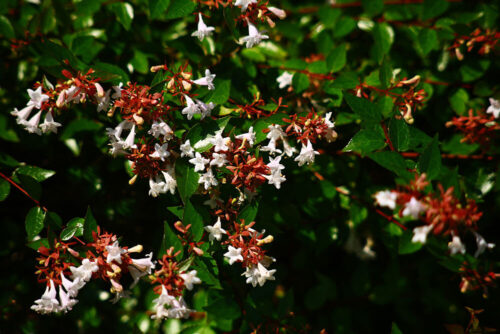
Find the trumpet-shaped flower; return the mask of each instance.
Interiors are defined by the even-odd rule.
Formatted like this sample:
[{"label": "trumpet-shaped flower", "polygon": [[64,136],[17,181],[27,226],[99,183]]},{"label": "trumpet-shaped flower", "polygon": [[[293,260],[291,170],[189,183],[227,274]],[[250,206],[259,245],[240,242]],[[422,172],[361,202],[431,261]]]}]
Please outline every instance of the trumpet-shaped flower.
[{"label": "trumpet-shaped flower", "polygon": [[212,34],[215,29],[214,27],[208,26],[204,23],[201,13],[199,13],[198,18],[199,18],[198,23],[197,30],[191,34],[191,36],[196,37],[201,41],[203,41],[205,37],[211,36]]}]

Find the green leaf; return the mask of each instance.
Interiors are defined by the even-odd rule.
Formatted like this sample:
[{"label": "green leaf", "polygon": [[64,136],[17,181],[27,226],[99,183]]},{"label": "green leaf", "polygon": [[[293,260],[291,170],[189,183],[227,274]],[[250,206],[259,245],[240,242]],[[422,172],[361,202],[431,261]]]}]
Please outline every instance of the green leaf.
[{"label": "green leaf", "polygon": [[1,179],[0,180],[0,201],[4,201],[8,196],[10,192],[10,183],[5,180]]},{"label": "green leaf", "polygon": [[364,10],[368,15],[373,16],[379,14],[383,11],[384,5],[384,4],[383,0],[362,0],[362,5]]},{"label": "green leaf", "polygon": [[5,16],[1,15],[0,16],[0,35],[2,35],[6,38],[8,39],[12,39],[15,38],[15,33],[13,28],[9,20]]},{"label": "green leaf", "polygon": [[153,20],[161,18],[163,14],[167,9],[170,4],[170,0],[149,0],[149,6],[150,16]]},{"label": "green leaf", "polygon": [[90,207],[88,207],[84,220],[83,229],[83,236],[85,240],[89,242],[93,241],[92,231],[93,232],[97,232],[97,228],[98,226],[96,221],[91,211]]},{"label": "green leaf", "polygon": [[296,93],[300,93],[307,89],[309,86],[309,79],[307,75],[303,73],[297,72],[293,75],[292,84],[292,85]]},{"label": "green leaf", "polygon": [[134,17],[134,11],[133,6],[126,2],[121,2],[123,3],[114,3],[109,6],[112,12],[113,11],[119,23],[121,23],[125,30],[130,30],[131,24]]},{"label": "green leaf", "polygon": [[381,84],[383,88],[387,88],[390,84],[391,83],[392,75],[393,72],[389,62],[385,56],[382,62],[382,65],[379,72],[379,79]]},{"label": "green leaf", "polygon": [[22,174],[16,175],[19,179],[23,188],[27,191],[29,195],[33,197],[35,199],[40,200],[42,191],[41,185],[32,177],[27,175]]},{"label": "green leaf", "polygon": [[175,172],[177,183],[178,190],[183,203],[186,203],[189,198],[191,197],[198,188],[198,184],[199,174],[193,170],[195,168],[184,159],[177,159],[175,163]]},{"label": "green leaf", "polygon": [[432,29],[427,29],[423,28],[420,32],[418,36],[418,39],[420,47],[424,56],[425,56],[431,51],[437,49],[439,45],[438,43],[438,39],[436,30]]},{"label": "green leaf", "polygon": [[15,172],[17,174],[27,175],[31,177],[37,181],[37,182],[41,182],[49,178],[54,175],[55,175],[55,171],[49,170],[44,169],[39,167],[26,165],[27,166],[22,166],[16,169]]},{"label": "green leaf", "polygon": [[212,285],[216,287],[216,288],[220,288],[220,283],[217,277],[219,273],[218,267],[216,261],[211,257],[205,254],[205,255],[196,258],[194,262],[193,267],[198,271],[197,276],[201,279],[204,284]]},{"label": "green leaf", "polygon": [[185,203],[184,213],[183,218],[183,224],[186,225],[191,224],[190,230],[193,235],[194,241],[199,241],[203,235],[204,229],[203,216],[203,212],[205,208],[198,205],[194,205],[192,201],[188,199]]},{"label": "green leaf", "polygon": [[408,230],[402,233],[404,234],[400,237],[399,242],[399,246],[398,250],[399,254],[410,254],[415,252],[421,249],[423,245],[423,244],[419,242],[415,243],[412,242],[413,232],[410,230]]},{"label": "green leaf", "polygon": [[435,178],[439,175],[442,163],[441,161],[441,157],[437,135],[427,146],[424,150],[419,159],[417,165],[418,170],[422,173],[426,173],[427,179],[431,180]]},{"label": "green leaf", "polygon": [[183,217],[184,207],[180,205],[178,206],[167,207],[167,209],[179,219],[182,220]]},{"label": "green leaf", "polygon": [[392,28],[388,24],[384,23],[377,23],[373,30],[373,35],[375,43],[374,47],[376,59],[377,62],[381,62],[386,54],[390,51],[391,46],[394,40],[394,32]]},{"label": "green leaf", "polygon": [[193,1],[189,0],[171,0],[171,3],[167,11],[166,18],[169,19],[174,19],[188,16],[189,15],[195,10],[196,6],[196,5]]},{"label": "green leaf", "polygon": [[364,121],[371,123],[378,123],[382,120],[382,116],[375,104],[368,100],[363,98],[360,98],[350,94],[345,94],[344,97],[347,103],[353,111],[355,113]]},{"label": "green leaf", "polygon": [[240,212],[238,216],[237,220],[239,223],[242,219],[243,220],[247,223],[253,222],[255,219],[257,215],[259,206],[259,202],[255,201],[245,206]]},{"label": "green leaf", "polygon": [[101,62],[96,62],[93,67],[95,71],[95,75],[102,78],[103,82],[107,82],[109,81],[117,84],[120,82],[128,82],[129,78],[127,74],[119,67],[115,65]]},{"label": "green leaf", "polygon": [[382,148],[386,145],[384,136],[378,132],[373,130],[361,130],[352,138],[343,150],[343,151],[350,152],[352,151],[357,152],[363,155],[374,151]]},{"label": "green leaf", "polygon": [[162,242],[160,250],[158,254],[158,258],[161,258],[166,252],[170,247],[174,247],[175,252],[176,251],[181,251],[180,255],[179,253],[179,258],[182,258],[183,250],[182,244],[181,242],[175,233],[171,228],[168,222],[166,220],[164,223],[164,233]]},{"label": "green leaf", "polygon": [[399,328],[396,323],[392,323],[391,334],[403,334]]},{"label": "green leaf", "polygon": [[103,127],[103,125],[97,121],[84,118],[72,120],[69,124],[65,125],[64,129],[60,137],[63,141],[74,137],[78,134],[82,132],[95,132]]},{"label": "green leaf", "polygon": [[407,124],[404,120],[400,119],[392,118],[389,124],[389,136],[392,143],[394,147],[397,151],[404,151],[408,150],[410,141],[409,137],[410,131],[409,133],[409,128]]},{"label": "green leaf", "polygon": [[403,157],[399,154],[395,152],[391,151],[384,151],[382,152],[376,152],[368,154],[368,157],[375,161],[376,163],[389,170],[400,176],[406,177],[407,178],[411,178],[411,173],[407,172],[406,163]]},{"label": "green leaf", "polygon": [[206,101],[208,102],[212,102],[219,105],[224,103],[228,100],[230,96],[231,86],[231,80],[227,79],[217,79],[214,81],[215,89],[207,96]]},{"label": "green leaf", "polygon": [[449,3],[445,0],[425,0],[421,7],[422,9],[421,16],[421,20],[427,20],[438,16],[442,14],[448,9]]},{"label": "green leaf", "polygon": [[328,55],[326,60],[327,66],[330,72],[336,72],[340,70],[345,66],[346,62],[346,55],[347,53],[346,48],[346,44],[343,44],[336,48]]},{"label": "green leaf", "polygon": [[77,217],[78,218],[74,218],[68,222],[67,227],[62,231],[60,236],[61,240],[65,241],[69,240],[74,237],[74,236],[79,237],[83,235],[84,229],[85,220],[86,219]]},{"label": "green leaf", "polygon": [[239,318],[241,315],[241,311],[238,305],[232,297],[227,296],[216,300],[204,308],[210,314],[216,318],[233,320]]},{"label": "green leaf", "polygon": [[25,226],[27,234],[27,237],[29,241],[33,240],[35,236],[36,236],[43,230],[45,217],[45,212],[39,207],[33,207],[28,213],[25,220]]},{"label": "green leaf", "polygon": [[352,72],[344,72],[339,75],[329,86],[331,88],[352,89],[356,88],[356,86],[361,83],[360,82],[358,77],[356,73]]}]

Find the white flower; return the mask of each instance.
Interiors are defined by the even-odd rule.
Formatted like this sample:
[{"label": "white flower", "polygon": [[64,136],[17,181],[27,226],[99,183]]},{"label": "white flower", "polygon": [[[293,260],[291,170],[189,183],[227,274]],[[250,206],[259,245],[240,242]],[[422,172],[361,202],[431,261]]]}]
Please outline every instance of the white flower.
[{"label": "white flower", "polygon": [[62,311],[66,313],[66,312],[71,311],[73,307],[78,301],[78,300],[70,298],[74,296],[72,296],[68,293],[64,292],[63,288],[59,285],[59,292],[60,306],[57,311]]},{"label": "white flower", "polygon": [[246,11],[249,5],[252,4],[256,4],[257,2],[257,0],[236,0],[234,5],[237,6],[241,6],[241,10],[242,12]]},{"label": "white flower", "polygon": [[203,119],[206,117],[211,115],[211,111],[215,108],[215,104],[212,102],[210,102],[207,104],[199,100],[196,100],[197,105],[201,115],[201,119]]},{"label": "white flower", "polygon": [[200,184],[204,184],[205,191],[206,190],[207,190],[212,186],[216,186],[218,183],[217,179],[215,178],[213,173],[211,169],[207,169],[209,170],[207,172],[200,175],[198,182]]},{"label": "white flower", "polygon": [[457,253],[465,254],[466,249],[465,248],[460,239],[459,236],[452,234],[452,241],[448,243],[448,247],[450,251],[451,255],[453,255]]},{"label": "white flower", "polygon": [[165,136],[164,137],[164,140],[170,140],[173,136],[173,132],[169,125],[163,121],[157,122],[155,120],[151,126],[151,128],[148,132],[148,134],[150,134],[157,138],[161,135]]},{"label": "white flower", "polygon": [[226,232],[225,230],[221,228],[221,224],[220,217],[218,217],[217,222],[212,226],[208,226],[204,227],[205,231],[207,231],[209,234],[209,241],[213,241],[215,239],[218,241],[220,241],[222,237],[222,235],[226,234]]},{"label": "white flower", "polygon": [[201,280],[195,275],[197,275],[197,271],[195,270],[193,270],[187,273],[180,274],[181,278],[184,280],[184,284],[185,286],[188,290],[192,290],[193,288],[193,284],[200,284],[201,282]]},{"label": "white flower", "polygon": [[199,107],[199,105],[192,100],[188,95],[184,95],[186,102],[187,106],[182,110],[182,114],[184,114],[186,115],[188,120],[191,120],[193,116],[193,115],[201,113]]},{"label": "white flower", "polygon": [[102,96],[96,95],[97,103],[98,103],[97,107],[97,111],[99,112],[104,110],[105,111],[109,109],[110,101],[111,100],[110,96],[111,90],[108,89],[104,95]]},{"label": "white flower", "polygon": [[137,284],[141,277],[150,274],[153,268],[154,270],[155,264],[151,261],[153,253],[151,252],[145,258],[139,259],[132,259],[132,264],[128,266],[129,271],[133,279],[133,282],[129,288],[133,288]]},{"label": "white flower", "polygon": [[276,80],[279,84],[279,88],[282,89],[287,87],[291,85],[292,83],[293,78],[293,74],[286,71],[282,73]]},{"label": "white flower", "polygon": [[157,176],[154,181],[152,177],[151,179],[150,177],[149,182],[150,189],[148,193],[151,196],[156,198],[156,197],[160,195],[158,194],[165,193],[165,189],[166,183],[163,181],[159,180],[159,179]]},{"label": "white flower", "polygon": [[123,84],[121,81],[118,86],[112,86],[112,88],[114,91],[113,95],[111,97],[114,99],[120,99],[121,97],[121,93]]},{"label": "white flower", "polygon": [[222,137],[222,130],[218,130],[215,135],[210,141],[215,147],[214,146],[214,151],[217,152],[222,151],[226,151],[230,148],[226,145],[230,142],[230,137]]},{"label": "white flower", "polygon": [[282,19],[286,18],[286,12],[284,10],[274,7],[268,7],[269,12],[270,11],[279,18]]},{"label": "white flower", "polygon": [[51,110],[46,114],[44,121],[45,122],[41,124],[40,127],[43,133],[51,132],[56,133],[57,133],[57,128],[61,126],[61,124],[57,122],[54,121]]},{"label": "white flower", "polygon": [[396,206],[396,201],[398,196],[397,192],[395,192],[388,190],[383,190],[385,191],[380,191],[375,194],[375,198],[376,204],[382,207],[386,207],[392,210],[394,210]]},{"label": "white flower", "polygon": [[317,155],[320,153],[313,149],[311,142],[308,139],[307,145],[302,144],[302,147],[300,153],[294,160],[294,161],[298,161],[298,165],[301,166],[307,163],[308,164],[313,163],[315,159],[315,155]]},{"label": "white flower", "polygon": [[159,145],[157,142],[155,145],[155,152],[151,154],[150,153],[150,157],[162,159],[160,160],[164,161],[169,155],[170,157],[170,153],[167,149],[168,147],[168,144],[166,143],[162,145]]},{"label": "white flower", "polygon": [[205,165],[209,163],[209,159],[204,158],[199,152],[195,152],[195,157],[189,160],[190,163],[194,165],[195,165],[194,170],[197,171],[202,171],[205,169]]},{"label": "white flower", "polygon": [[197,30],[191,34],[191,36],[196,37],[202,42],[204,38],[212,35],[212,32],[216,29],[213,27],[207,26],[203,21],[201,13],[199,13],[199,18],[198,23]]},{"label": "white flower", "polygon": [[272,155],[277,154],[281,154],[282,152],[281,150],[276,148],[276,140],[274,139],[270,139],[268,144],[260,148],[261,151],[267,151]]},{"label": "white flower", "polygon": [[135,129],[135,125],[134,123],[130,131],[130,132],[125,140],[123,147],[125,149],[134,148],[138,147],[134,144],[135,138],[135,134],[136,136]]},{"label": "white flower", "polygon": [[222,167],[228,162],[226,159],[226,154],[222,153],[221,154],[217,153],[213,153],[212,158],[212,159],[210,162],[210,166],[215,166]]},{"label": "white flower", "polygon": [[111,146],[110,153],[115,157],[119,154],[125,154],[127,153],[124,148],[124,142],[122,141],[118,141],[114,139],[111,139],[111,141],[109,145]]},{"label": "white flower", "polygon": [[[188,309],[186,304],[182,298],[183,297],[179,297],[179,300],[175,299],[174,297],[169,295],[165,287],[162,284],[162,292],[160,296],[153,301],[154,304],[155,314],[150,317],[153,319],[176,318],[188,318],[192,310]],[[168,310],[165,306],[171,307]]]},{"label": "white flower", "polygon": [[180,145],[181,154],[181,158],[185,156],[193,158],[194,156],[194,150],[191,145],[190,142],[190,140],[189,139],[185,141],[184,144]]},{"label": "white flower", "polygon": [[133,123],[126,120],[121,122],[113,129],[114,128],[107,128],[106,130],[107,132],[107,134],[110,138],[114,138],[113,137],[117,140],[121,140],[121,135],[124,129],[131,129],[133,125]]},{"label": "white flower", "polygon": [[43,314],[47,314],[59,311],[59,303],[56,298],[57,292],[54,285],[54,281],[50,280],[49,286],[47,286],[45,291],[41,298],[35,301],[35,304],[31,306],[31,309],[39,313]]},{"label": "white flower", "polygon": [[40,110],[39,112],[32,117],[29,121],[26,121],[22,124],[24,125],[26,130],[31,133],[35,133],[39,135],[41,135],[42,134],[39,128],[39,124],[41,116],[42,111]]},{"label": "white flower", "polygon": [[434,225],[425,225],[417,227],[413,228],[413,233],[412,242],[415,243],[419,242],[425,245],[427,237],[430,231],[433,229]]},{"label": "white flower", "polygon": [[279,156],[273,159],[270,159],[269,163],[267,165],[271,170],[272,172],[279,171],[283,170],[285,168],[284,165],[280,164],[281,158],[283,157]]},{"label": "white flower", "polygon": [[249,35],[242,38],[242,41],[246,43],[246,48],[251,48],[256,45],[260,43],[262,40],[267,39],[270,37],[268,36],[260,33],[254,25],[248,21],[247,20],[249,31]]},{"label": "white flower", "polygon": [[414,219],[417,219],[421,213],[425,210],[425,206],[419,201],[414,197],[412,197],[409,202],[406,203],[403,211],[402,214],[405,217],[410,216]]},{"label": "white flower", "polygon": [[495,244],[493,243],[487,243],[485,239],[478,233],[474,231],[473,233],[474,233],[478,249],[477,247],[477,249],[474,256],[477,258],[480,254],[481,254],[487,249],[491,249],[495,247]]},{"label": "white flower", "polygon": [[253,126],[251,126],[248,131],[247,133],[244,133],[236,136],[236,138],[242,140],[246,140],[250,146],[253,146],[255,142],[256,138],[256,133],[253,129]]},{"label": "white flower", "polygon": [[27,105],[29,106],[33,105],[36,109],[41,109],[42,103],[48,100],[49,100],[49,96],[42,93],[42,87],[40,86],[35,90],[34,91],[30,89],[27,90],[30,97],[30,100]]},{"label": "white flower", "polygon": [[230,245],[228,248],[228,253],[227,251],[224,255],[224,257],[227,257],[229,261],[230,266],[231,265],[235,262],[239,261],[243,262],[243,256],[241,255],[242,249],[240,248],[234,248],[234,247]]},{"label": "white flower", "polygon": [[80,277],[75,278],[74,281],[71,281],[65,277],[63,273],[61,271],[61,279],[62,285],[65,289],[70,297],[76,297],[78,293],[78,292],[86,283],[87,282],[81,280]]},{"label": "white flower", "polygon": [[[214,90],[215,88],[213,81],[215,79],[216,75],[211,73],[209,69],[206,69],[205,72],[205,77],[203,77],[193,81],[194,84],[205,86],[210,90]],[[201,13],[200,16],[201,18]]]},{"label": "white flower", "polygon": [[487,110],[486,113],[490,113],[494,115],[494,118],[498,118],[500,114],[500,101],[492,98],[489,98],[490,105]]},{"label": "white flower", "polygon": [[293,147],[289,145],[287,140],[283,139],[283,146],[284,152],[288,157],[292,157],[295,152],[296,154],[296,149]]},{"label": "white flower", "polygon": [[85,258],[79,267],[76,267],[72,266],[69,268],[72,273],[72,277],[71,278],[76,281],[76,279],[80,279],[81,282],[86,282],[90,280],[93,273],[95,273],[99,268],[98,264],[95,262],[88,260],[90,259]]},{"label": "white flower", "polygon": [[167,317],[170,318],[178,319],[182,318],[187,319],[193,311],[193,310],[187,308],[187,305],[181,295],[178,300],[174,299],[172,302],[172,307],[168,310],[167,311]]},{"label": "white flower", "polygon": [[333,112],[329,112],[327,113],[326,113],[324,118],[323,119],[324,123],[328,126],[329,129],[333,129],[335,126],[334,122],[331,121],[332,113]]},{"label": "white flower", "polygon": [[169,169],[167,172],[163,171],[162,172],[163,175],[165,180],[164,191],[165,193],[169,191],[173,195],[177,186],[177,183],[175,177],[174,171],[173,169]]},{"label": "white flower", "polygon": [[119,247],[118,242],[119,241],[115,241],[112,246],[106,246],[105,248],[108,253],[106,260],[107,263],[111,263],[112,261],[116,261],[117,263],[122,264],[122,262],[121,255],[127,252],[126,250]]},{"label": "white flower", "polygon": [[73,85],[71,87],[60,92],[60,93],[57,100],[56,101],[56,106],[60,108],[66,104],[71,102],[78,103],[84,98],[83,94],[81,94],[81,90],[77,86]]},{"label": "white flower", "polygon": [[268,127],[269,131],[266,137],[266,138],[271,140],[272,141],[276,141],[280,139],[284,139],[286,136],[281,127],[282,126],[275,124],[277,125],[269,125]]},{"label": "white flower", "polygon": [[271,270],[266,269],[264,265],[260,263],[256,265],[249,265],[246,269],[246,271],[242,274],[247,278],[246,283],[250,284],[254,287],[258,285],[263,286],[267,280],[275,280],[274,274],[276,271],[275,269]]},{"label": "white flower", "polygon": [[278,189],[280,189],[281,185],[286,179],[281,173],[279,170],[275,170],[277,171],[273,171],[270,175],[262,175],[268,180],[268,184],[273,185]]},{"label": "white flower", "polygon": [[16,122],[19,124],[23,124],[27,119],[34,108],[34,105],[29,105],[19,111],[16,107],[11,113],[11,115],[18,117],[17,118]]}]

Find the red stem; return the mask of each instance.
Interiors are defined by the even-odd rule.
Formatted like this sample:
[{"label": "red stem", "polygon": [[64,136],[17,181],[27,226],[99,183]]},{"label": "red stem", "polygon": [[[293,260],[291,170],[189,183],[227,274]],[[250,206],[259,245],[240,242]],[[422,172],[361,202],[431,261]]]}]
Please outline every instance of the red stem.
[{"label": "red stem", "polygon": [[29,198],[39,207],[46,212],[48,212],[48,209],[47,209],[43,206],[41,204],[38,200],[34,199],[30,194],[19,185],[10,178],[2,173],[0,171],[0,177],[1,177],[7,181],[19,190],[25,195]]}]

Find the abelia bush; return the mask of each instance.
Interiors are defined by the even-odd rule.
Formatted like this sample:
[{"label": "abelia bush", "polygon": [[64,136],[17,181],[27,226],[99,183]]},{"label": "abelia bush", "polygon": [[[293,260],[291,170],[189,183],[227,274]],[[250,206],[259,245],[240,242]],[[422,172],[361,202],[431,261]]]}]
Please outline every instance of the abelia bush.
[{"label": "abelia bush", "polygon": [[1,67],[0,162],[0,199],[4,222],[4,296],[0,299],[2,328],[14,332],[52,332],[64,329],[81,332],[206,333],[383,333],[474,333],[498,329],[498,260],[496,224],[498,213],[498,141],[500,102],[496,73],[498,69],[498,4],[486,1],[470,2],[457,0],[357,1],[174,0],[86,1],[5,1],[0,7],[0,49],[6,60]]}]

